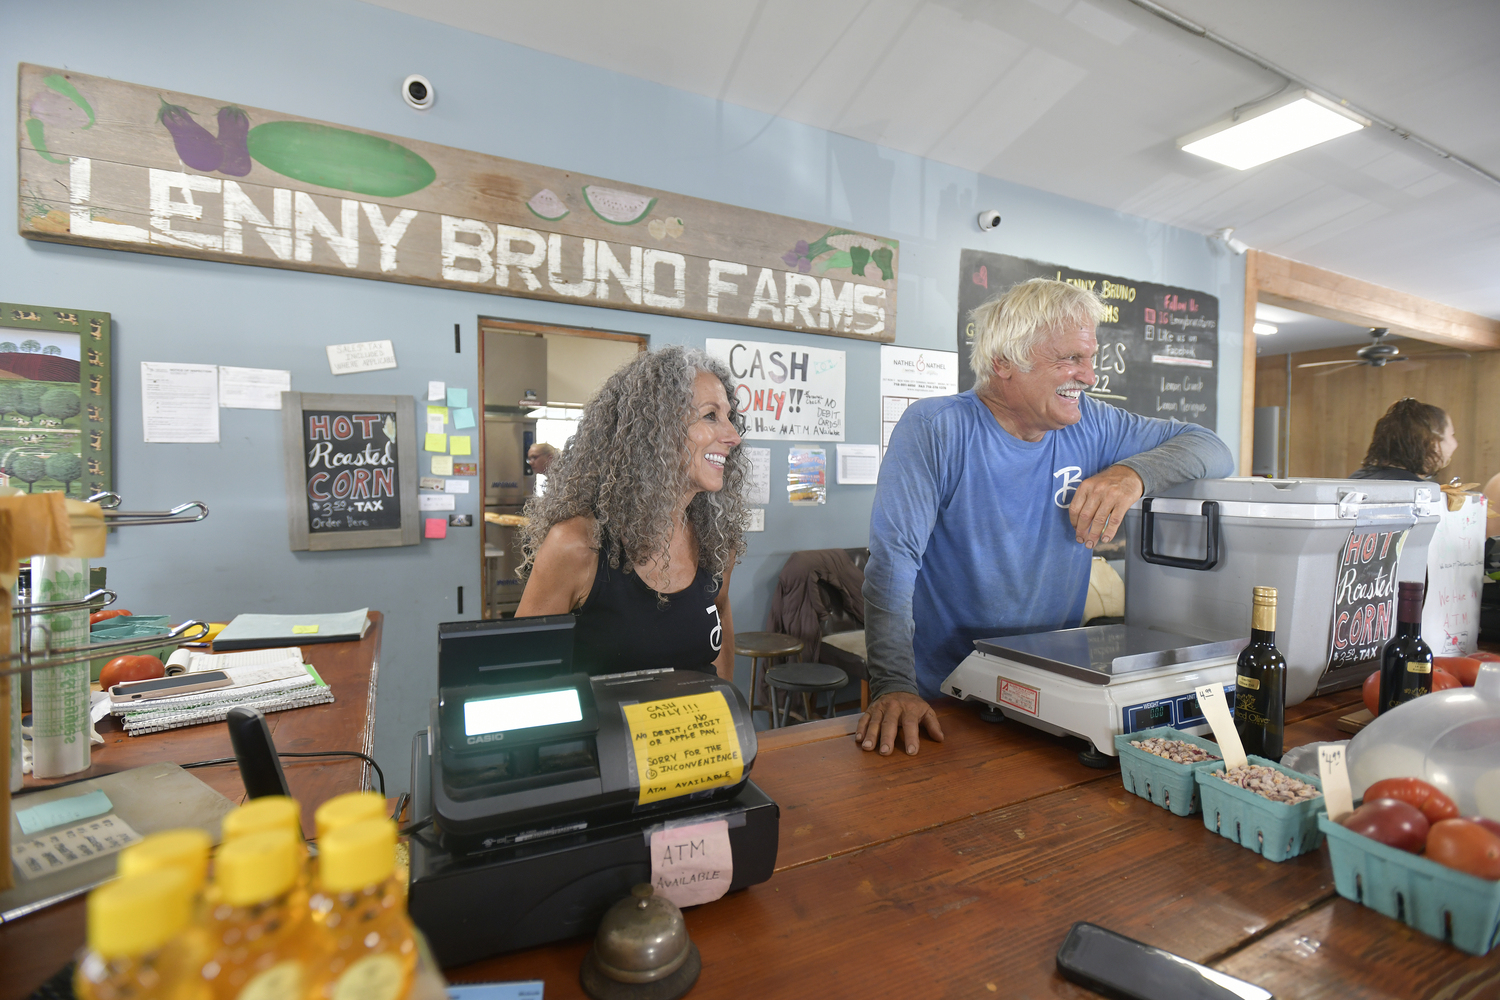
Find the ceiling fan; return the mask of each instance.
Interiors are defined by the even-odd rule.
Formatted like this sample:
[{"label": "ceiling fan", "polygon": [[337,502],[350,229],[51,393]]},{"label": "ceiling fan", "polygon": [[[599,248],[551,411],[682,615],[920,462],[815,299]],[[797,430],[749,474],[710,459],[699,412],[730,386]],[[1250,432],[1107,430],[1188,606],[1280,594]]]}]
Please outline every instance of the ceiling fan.
[{"label": "ceiling fan", "polygon": [[1319,374],[1329,374],[1359,365],[1364,365],[1379,368],[1391,363],[1410,361],[1416,356],[1424,360],[1451,357],[1470,357],[1466,352],[1454,351],[1425,353],[1415,356],[1402,354],[1399,348],[1385,340],[1389,332],[1388,328],[1380,327],[1369,330],[1373,342],[1355,352],[1356,358],[1298,364],[1298,369],[1337,365],[1341,366]]}]

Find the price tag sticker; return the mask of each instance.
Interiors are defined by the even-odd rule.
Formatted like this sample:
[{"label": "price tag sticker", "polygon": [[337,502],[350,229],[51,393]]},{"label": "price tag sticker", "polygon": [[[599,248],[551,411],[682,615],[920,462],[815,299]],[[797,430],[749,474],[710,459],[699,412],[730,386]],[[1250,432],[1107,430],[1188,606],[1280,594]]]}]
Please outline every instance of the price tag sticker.
[{"label": "price tag sticker", "polygon": [[634,753],[639,783],[638,804],[644,804],[738,783],[743,773],[742,749],[727,700],[721,690],[622,706]]},{"label": "price tag sticker", "polygon": [[1352,792],[1347,769],[1346,746],[1325,746],[1318,748],[1319,764],[1319,774],[1328,815],[1331,820],[1338,821],[1353,810]]},{"label": "price tag sticker", "polygon": [[1215,683],[1199,686],[1195,689],[1201,711],[1208,722],[1221,749],[1226,770],[1245,765],[1248,759],[1235,726],[1221,683]]}]

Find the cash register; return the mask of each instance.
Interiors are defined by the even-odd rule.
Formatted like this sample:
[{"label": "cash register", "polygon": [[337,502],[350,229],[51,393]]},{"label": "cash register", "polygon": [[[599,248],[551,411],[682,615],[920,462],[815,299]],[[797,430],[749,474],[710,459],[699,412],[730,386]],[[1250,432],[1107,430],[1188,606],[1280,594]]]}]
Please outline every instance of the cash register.
[{"label": "cash register", "polygon": [[779,809],[748,778],[758,747],[748,706],[735,686],[707,672],[658,669],[603,675],[572,659],[572,615],[440,624],[437,698],[432,702],[429,727],[414,737],[412,760],[413,814],[409,910],[445,967],[593,931],[606,909],[639,882],[651,881],[650,834],[663,826],[725,818],[734,859],[730,891],[769,879],[775,863]]}]

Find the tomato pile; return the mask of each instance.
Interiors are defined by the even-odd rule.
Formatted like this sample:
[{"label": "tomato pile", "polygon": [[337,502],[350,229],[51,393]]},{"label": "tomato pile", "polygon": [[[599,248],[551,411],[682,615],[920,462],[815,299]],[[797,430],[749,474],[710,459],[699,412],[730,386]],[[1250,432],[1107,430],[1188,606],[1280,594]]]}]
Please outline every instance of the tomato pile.
[{"label": "tomato pile", "polygon": [[1425,853],[1427,857],[1450,868],[1485,879],[1500,880],[1500,822],[1483,817],[1461,818],[1456,804],[1437,788],[1417,778],[1388,778],[1373,784],[1366,790],[1363,804],[1339,822],[1348,829],[1384,844],[1413,853]]},{"label": "tomato pile", "polygon": [[[1475,685],[1483,661],[1500,661],[1500,655],[1481,651],[1463,656],[1435,656],[1431,687],[1434,692],[1463,686],[1470,687]],[[1367,677],[1363,685],[1362,698],[1365,707],[1373,715],[1377,714],[1379,691],[1380,670],[1376,670]]]}]

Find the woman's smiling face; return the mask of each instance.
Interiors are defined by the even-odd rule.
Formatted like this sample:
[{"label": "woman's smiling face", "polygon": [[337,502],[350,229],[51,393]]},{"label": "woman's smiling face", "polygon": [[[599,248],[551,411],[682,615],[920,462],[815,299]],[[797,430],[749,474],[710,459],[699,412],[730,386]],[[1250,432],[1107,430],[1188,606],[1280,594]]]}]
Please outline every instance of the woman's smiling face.
[{"label": "woman's smiling face", "polygon": [[694,383],[692,409],[688,425],[689,481],[692,494],[700,492],[718,492],[724,486],[724,467],[730,452],[741,443],[740,436],[732,422],[730,405],[722,381],[712,373],[699,371]]}]

